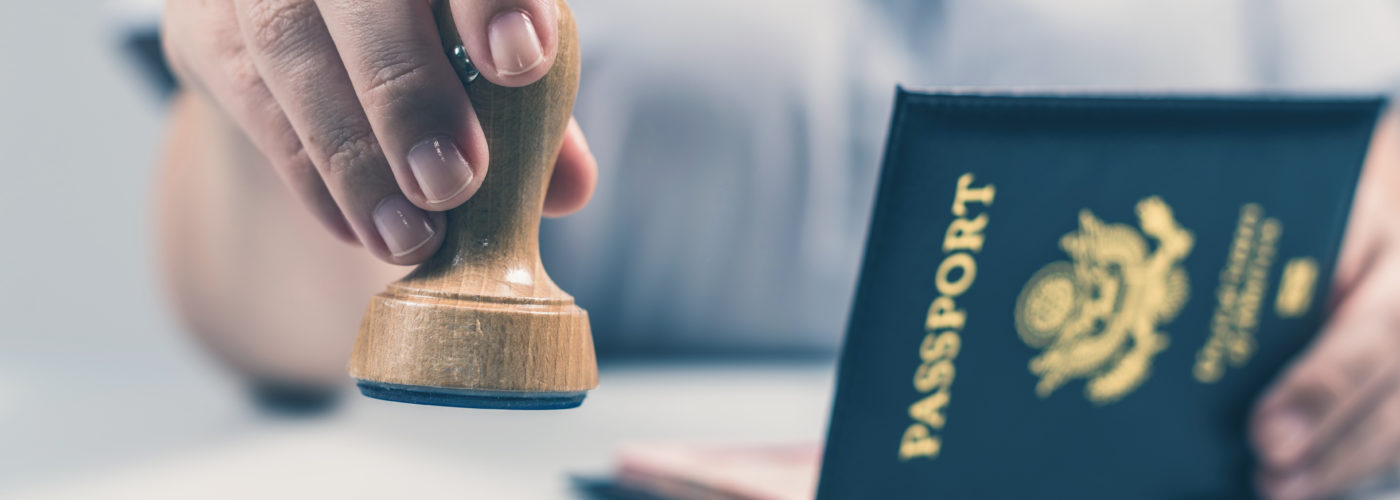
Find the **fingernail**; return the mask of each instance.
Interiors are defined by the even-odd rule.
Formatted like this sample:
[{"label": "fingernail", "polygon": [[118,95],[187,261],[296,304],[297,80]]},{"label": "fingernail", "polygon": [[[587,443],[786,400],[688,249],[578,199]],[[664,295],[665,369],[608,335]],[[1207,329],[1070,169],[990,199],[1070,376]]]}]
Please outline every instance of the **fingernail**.
[{"label": "fingernail", "polygon": [[373,219],[376,226],[391,253],[396,257],[404,256],[426,245],[434,237],[435,232],[425,212],[413,205],[401,195],[396,194],[385,199],[374,209]]},{"label": "fingernail", "polygon": [[420,142],[409,151],[408,163],[422,191],[430,203],[439,203],[449,201],[467,188],[474,175],[468,163],[453,141],[446,137],[437,137]]},{"label": "fingernail", "polygon": [[499,74],[509,76],[525,73],[539,65],[544,59],[543,48],[528,14],[520,10],[513,10],[497,15],[490,23],[488,29],[489,43],[494,64]]},{"label": "fingernail", "polygon": [[1284,466],[1293,459],[1297,452],[1305,443],[1310,430],[1310,423],[1303,415],[1296,411],[1287,409],[1278,411],[1265,422],[1264,437],[1267,442],[1263,444],[1263,451],[1269,461],[1277,466]]}]

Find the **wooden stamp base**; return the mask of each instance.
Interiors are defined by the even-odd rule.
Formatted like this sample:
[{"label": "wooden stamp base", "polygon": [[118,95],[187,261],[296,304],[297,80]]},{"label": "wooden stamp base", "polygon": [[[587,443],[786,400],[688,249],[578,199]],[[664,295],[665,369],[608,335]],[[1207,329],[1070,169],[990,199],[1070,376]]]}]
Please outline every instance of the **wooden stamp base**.
[{"label": "wooden stamp base", "polygon": [[597,386],[596,364],[587,314],[568,297],[440,296],[421,290],[395,285],[372,299],[351,356],[350,372],[366,396],[396,401],[461,407],[526,409],[569,408],[580,405],[586,391]]}]

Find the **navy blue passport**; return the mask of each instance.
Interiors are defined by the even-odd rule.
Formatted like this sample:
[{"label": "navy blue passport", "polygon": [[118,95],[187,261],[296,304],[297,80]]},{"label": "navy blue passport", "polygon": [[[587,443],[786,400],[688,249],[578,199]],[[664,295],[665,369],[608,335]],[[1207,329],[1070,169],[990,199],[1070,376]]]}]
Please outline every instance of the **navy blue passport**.
[{"label": "navy blue passport", "polygon": [[1253,457],[1246,439],[1246,415],[1262,389],[1317,331],[1363,158],[1383,101],[1371,98],[1166,97],[930,94],[899,90],[862,270],[841,362],[818,498],[973,498],[1178,499],[1251,497]]}]

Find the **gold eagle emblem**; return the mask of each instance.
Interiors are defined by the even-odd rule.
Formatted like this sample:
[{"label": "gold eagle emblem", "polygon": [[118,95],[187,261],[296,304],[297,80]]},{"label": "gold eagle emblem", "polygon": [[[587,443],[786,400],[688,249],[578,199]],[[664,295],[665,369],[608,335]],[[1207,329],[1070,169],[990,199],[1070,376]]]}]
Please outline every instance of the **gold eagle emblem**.
[{"label": "gold eagle emblem", "polygon": [[[1079,229],[1063,236],[1058,245],[1073,261],[1054,261],[1036,272],[1020,293],[1015,312],[1018,334],[1027,345],[1043,351],[1029,362],[1030,371],[1040,378],[1035,391],[1043,399],[1072,379],[1086,378],[1085,396],[1099,405],[1116,401],[1137,388],[1150,375],[1152,359],[1168,345],[1168,336],[1157,328],[1175,318],[1189,298],[1188,277],[1180,262],[1188,256],[1194,245],[1194,234],[1178,225],[1169,206],[1156,196],[1141,200],[1135,207],[1142,232],[1127,224],[1106,224],[1086,208],[1079,213]],[[1156,249],[1151,251],[1144,234],[1156,241]]]}]

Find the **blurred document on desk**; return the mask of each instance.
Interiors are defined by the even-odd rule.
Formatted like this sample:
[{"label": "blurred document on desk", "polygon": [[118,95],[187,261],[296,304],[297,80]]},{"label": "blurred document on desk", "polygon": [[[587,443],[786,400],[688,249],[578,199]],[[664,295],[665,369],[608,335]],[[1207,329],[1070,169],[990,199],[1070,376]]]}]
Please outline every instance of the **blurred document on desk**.
[{"label": "blurred document on desk", "polygon": [[893,118],[863,268],[838,375],[837,392],[819,489],[820,498],[1242,498],[1251,494],[1245,415],[1260,390],[1318,329],[1359,172],[1382,101],[1376,98],[1125,96],[927,93],[900,91]]},{"label": "blurred document on desk", "polygon": [[814,496],[821,449],[817,443],[769,445],[752,444],[639,443],[622,446],[618,451],[616,477],[608,482],[584,484],[584,488],[594,492],[595,497],[613,499],[718,500],[807,500]]}]

